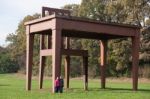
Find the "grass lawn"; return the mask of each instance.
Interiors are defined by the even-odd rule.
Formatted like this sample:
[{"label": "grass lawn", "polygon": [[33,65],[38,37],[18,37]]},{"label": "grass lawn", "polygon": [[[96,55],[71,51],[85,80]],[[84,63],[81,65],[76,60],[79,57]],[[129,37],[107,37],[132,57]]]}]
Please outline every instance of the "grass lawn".
[{"label": "grass lawn", "polygon": [[100,81],[98,80],[89,80],[89,91],[84,91],[83,89],[83,85],[82,80],[78,79],[72,79],[70,83],[70,89],[64,91],[64,93],[60,94],[52,94],[50,91],[51,85],[51,81],[49,80],[45,80],[44,83],[44,88],[40,90],[38,88],[38,80],[36,79],[33,80],[32,85],[32,90],[28,92],[29,91],[25,91],[25,80],[24,76],[22,76],[15,74],[0,74],[0,99],[150,99],[150,80],[148,80],[144,82],[143,81],[139,82],[139,91],[135,92],[131,90],[132,86],[131,85],[131,81],[118,80],[107,80],[106,89],[100,89]]}]

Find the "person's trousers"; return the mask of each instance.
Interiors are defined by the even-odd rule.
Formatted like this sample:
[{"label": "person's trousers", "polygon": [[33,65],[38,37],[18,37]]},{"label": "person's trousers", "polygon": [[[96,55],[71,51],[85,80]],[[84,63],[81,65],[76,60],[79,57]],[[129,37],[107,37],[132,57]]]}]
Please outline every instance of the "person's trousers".
[{"label": "person's trousers", "polygon": [[55,93],[58,93],[59,91],[59,87],[57,85],[55,88]]},{"label": "person's trousers", "polygon": [[60,87],[59,89],[60,93],[63,93],[63,87]]}]

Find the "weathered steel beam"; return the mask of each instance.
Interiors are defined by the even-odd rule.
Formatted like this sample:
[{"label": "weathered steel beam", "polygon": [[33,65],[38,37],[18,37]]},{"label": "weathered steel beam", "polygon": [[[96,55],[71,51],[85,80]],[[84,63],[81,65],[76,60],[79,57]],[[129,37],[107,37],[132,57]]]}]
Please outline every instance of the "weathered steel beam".
[{"label": "weathered steel beam", "polygon": [[84,77],[83,75],[84,79],[83,77],[84,81],[84,90],[88,90],[88,57],[84,57],[83,55],[83,73]]},{"label": "weathered steel beam", "polygon": [[132,73],[133,85],[133,89],[135,92],[138,88],[138,72],[139,58],[139,51],[140,37],[139,35],[140,31],[136,30],[138,31],[135,31],[137,35],[134,37],[132,37]]},{"label": "weathered steel beam", "polygon": [[61,71],[61,38],[62,40],[61,34],[61,30],[57,29],[53,29],[55,30],[52,30],[52,40],[53,44],[52,45],[52,91],[54,94],[55,90],[55,79],[58,77],[60,77]]},{"label": "weathered steel beam", "polygon": [[101,63],[100,61],[101,66],[100,64],[101,78],[101,88],[105,88],[105,83],[106,81],[105,77],[106,79],[106,72],[105,74],[106,70],[106,66],[107,52],[107,40],[101,40],[100,43],[100,59]]},{"label": "weathered steel beam", "polygon": [[88,56],[88,51],[86,50],[80,50],[66,49],[62,49],[62,53],[63,55],[74,56]]},{"label": "weathered steel beam", "polygon": [[[69,88],[69,83],[70,69],[70,59],[71,59],[69,55],[65,57],[65,88]],[[68,37],[66,37],[65,41],[66,47],[65,45],[66,49],[70,49],[70,38]]]},{"label": "weathered steel beam", "polygon": [[[88,56],[88,51],[86,50],[80,50],[66,49],[61,49],[61,53],[62,55],[73,56]],[[43,49],[45,50],[40,50],[40,55],[43,56],[48,56],[52,55],[52,49]]]},{"label": "weathered steel beam", "polygon": [[48,34],[47,36],[48,36],[47,40],[48,44],[47,42],[48,46],[48,49],[51,49],[52,47],[52,39],[51,35]]},{"label": "weathered steel beam", "polygon": [[71,61],[70,56],[66,56],[65,59],[65,88],[69,88],[69,81],[70,69],[70,59]]},{"label": "weathered steel beam", "polygon": [[26,39],[27,37],[26,42],[26,47],[27,45],[26,50],[26,90],[31,90],[31,86],[32,74],[32,70],[33,56],[33,50],[34,36],[33,34],[30,34],[30,27],[28,26],[26,26]]},{"label": "weathered steel beam", "polygon": [[51,56],[52,54],[52,49],[42,49],[44,50],[40,50],[40,56]]},{"label": "weathered steel beam", "polygon": [[49,13],[49,15],[56,14],[58,14],[59,16],[59,14],[67,16],[70,16],[70,11],[68,10],[63,9],[59,9],[47,7],[42,7],[42,17],[45,17],[46,16],[45,12],[48,11]]},{"label": "weathered steel beam", "polygon": [[42,89],[43,87],[43,81],[44,73],[45,63],[46,59],[45,61],[46,58],[44,56],[40,56],[40,61],[39,74],[39,89]]},{"label": "weathered steel beam", "polygon": [[57,21],[58,19],[61,23],[62,28],[68,30],[84,31],[85,35],[87,31],[88,32],[89,32],[93,33],[92,32],[100,34],[103,33],[103,34],[107,34],[119,36],[135,36],[134,30],[136,29],[129,27],[125,27],[117,25],[118,26],[114,25],[110,25],[99,23],[90,22],[86,21],[74,20],[68,19],[68,20],[64,18],[63,20],[63,18],[61,19],[57,18]]},{"label": "weathered steel beam", "polygon": [[[43,85],[43,77],[44,73],[45,61],[45,57],[41,56],[41,52],[40,53],[40,60],[39,73],[39,89],[42,89]],[[42,51],[45,47],[45,41],[44,43],[45,35],[40,35],[40,51]]]},{"label": "weathered steel beam", "polygon": [[34,33],[39,32],[46,30],[50,30],[54,27],[52,27],[53,25],[53,20],[46,20],[48,21],[41,22],[37,24],[32,24],[30,27],[30,31],[31,29],[30,33]]},{"label": "weathered steel beam", "polygon": [[[83,30],[83,33],[78,34],[79,36],[84,34],[84,35],[88,34],[85,32],[92,33],[102,34],[105,35],[103,34],[118,36],[123,36],[127,37],[134,36],[137,34],[133,31],[135,31],[135,29],[139,29],[139,27],[135,26],[125,25],[110,23],[104,23],[96,21],[86,20],[73,17],[64,17],[56,15],[53,15],[46,17],[29,22],[26,23],[26,25],[30,25],[31,29],[31,33],[40,32],[38,31],[48,30],[54,28],[55,28],[55,26],[54,24],[56,23],[55,18],[57,21],[57,26],[62,29],[67,30],[81,31],[82,32]],[[69,35],[70,33],[68,32],[67,34]],[[90,38],[90,36],[86,37],[89,38]]]},{"label": "weathered steel beam", "polygon": [[45,40],[45,35],[42,35],[41,33],[40,38],[40,50],[41,50],[45,48],[44,38]]}]

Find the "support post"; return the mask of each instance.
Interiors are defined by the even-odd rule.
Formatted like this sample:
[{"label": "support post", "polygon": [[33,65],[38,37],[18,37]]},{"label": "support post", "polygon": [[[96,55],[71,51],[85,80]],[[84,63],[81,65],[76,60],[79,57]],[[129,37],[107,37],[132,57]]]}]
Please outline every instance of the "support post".
[{"label": "support post", "polygon": [[45,56],[40,56],[40,66],[39,73],[40,71],[39,78],[39,89],[42,89],[43,87],[43,81],[44,77],[42,76],[44,76],[44,72],[45,62]]},{"label": "support post", "polygon": [[100,53],[101,63],[100,67],[101,75],[101,88],[105,88],[105,84],[106,80],[105,78],[106,76],[105,72],[106,70],[106,66],[107,52],[107,40],[101,40],[100,43],[100,47],[101,53],[100,51],[101,55]]},{"label": "support post", "polygon": [[69,81],[70,69],[70,58],[71,57],[67,56],[65,58],[65,88],[69,88]]},{"label": "support post", "polygon": [[52,30],[52,90],[53,94],[55,91],[55,79],[58,77],[60,77],[61,71],[61,30],[57,29],[53,29],[55,30]]},{"label": "support post", "polygon": [[88,56],[84,57],[86,56],[83,56],[83,69],[84,75],[83,73],[84,77],[84,90],[88,90]]},{"label": "support post", "polygon": [[26,26],[26,39],[27,37],[26,42],[26,90],[29,90],[27,91],[31,90],[31,86],[32,74],[32,70],[33,56],[33,48],[34,38],[34,34],[30,34],[30,27],[28,26]]},{"label": "support post", "polygon": [[52,47],[52,39],[51,35],[48,34],[47,43],[48,41],[48,49],[51,49]]},{"label": "support post", "polygon": [[140,40],[138,35],[134,37],[132,37],[132,73],[133,85],[133,89],[135,92],[138,88],[138,72],[139,58],[139,42]]},{"label": "support post", "polygon": [[[70,56],[67,55],[65,58],[65,88],[69,88],[69,82],[70,68]],[[65,42],[66,46],[66,49],[69,49],[70,47],[70,38],[68,37],[67,36],[65,41],[67,42]]]},{"label": "support post", "polygon": [[[45,67],[45,57],[41,55],[41,53],[40,53],[40,67],[39,67],[39,89],[42,89],[43,86],[44,67]],[[44,40],[45,38],[44,38],[44,35],[41,34],[40,36],[40,50],[44,49],[44,47],[45,45],[44,45]],[[40,52],[42,52],[40,51]]]}]

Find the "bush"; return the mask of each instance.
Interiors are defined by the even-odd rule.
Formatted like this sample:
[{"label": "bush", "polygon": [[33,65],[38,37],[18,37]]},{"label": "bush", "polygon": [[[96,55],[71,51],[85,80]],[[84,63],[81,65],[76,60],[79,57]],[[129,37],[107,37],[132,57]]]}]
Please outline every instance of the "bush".
[{"label": "bush", "polygon": [[142,77],[146,78],[150,78],[150,64],[145,64],[145,65],[139,68],[139,76]]},{"label": "bush", "polygon": [[19,67],[16,63],[16,62],[12,60],[6,52],[1,52],[0,55],[0,73],[13,73],[18,71]]}]

